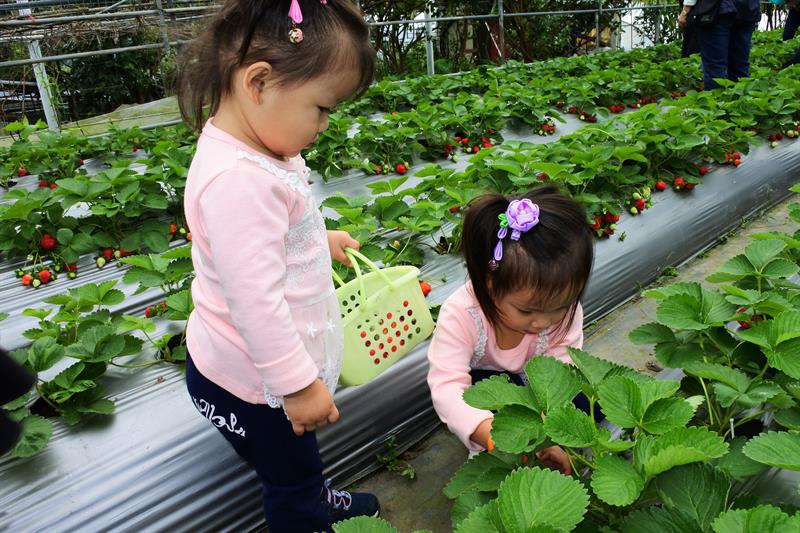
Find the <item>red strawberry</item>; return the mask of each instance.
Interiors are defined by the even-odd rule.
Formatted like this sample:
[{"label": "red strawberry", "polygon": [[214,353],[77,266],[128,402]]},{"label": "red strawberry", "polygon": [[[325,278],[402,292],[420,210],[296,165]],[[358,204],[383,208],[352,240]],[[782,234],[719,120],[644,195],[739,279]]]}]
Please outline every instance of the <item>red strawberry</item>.
[{"label": "red strawberry", "polygon": [[706,166],[702,166],[698,169],[701,176],[704,176],[709,173],[709,168]]},{"label": "red strawberry", "polygon": [[666,182],[662,180],[660,180],[656,182],[655,187],[658,191],[662,191],[666,190],[667,186]]},{"label": "red strawberry", "polygon": [[139,147],[135,145],[131,147],[132,151],[132,152],[136,152],[141,149],[139,148],[141,147]]},{"label": "red strawberry", "polygon": [[119,250],[122,257],[129,257],[127,256],[135,255],[134,252],[126,251],[125,249],[120,247],[120,249]]},{"label": "red strawberry", "polygon": [[612,213],[604,213],[603,217],[603,221],[607,223],[615,223],[619,221],[620,219],[619,215]]},{"label": "red strawberry", "polygon": [[431,285],[427,282],[425,281],[420,281],[420,287],[424,296],[427,297],[430,293],[432,289]]},{"label": "red strawberry", "polygon": [[686,186],[686,182],[682,177],[678,176],[677,175],[673,181],[673,185],[677,188],[675,189],[681,189],[685,187]]},{"label": "red strawberry", "polygon": [[40,242],[40,246],[43,250],[48,251],[52,250],[58,244],[56,238],[52,236],[45,232],[42,237]]},{"label": "red strawberry", "polygon": [[480,151],[480,147],[478,145],[474,145],[472,149],[472,153],[478,153]]},{"label": "red strawberry", "polygon": [[484,142],[483,144],[483,148],[492,148],[493,145],[489,142]]},{"label": "red strawberry", "polygon": [[779,141],[783,139],[783,134],[780,132],[776,132],[775,137],[775,138]]},{"label": "red strawberry", "polygon": [[672,96],[674,98],[678,98],[679,96],[679,92],[677,91],[673,91]]},{"label": "red strawberry", "polygon": [[46,270],[41,270],[38,274],[38,276],[42,283],[48,284],[51,279],[51,275],[50,271],[45,269]]},{"label": "red strawberry", "polygon": [[382,165],[378,164],[375,166],[374,174],[376,174],[377,175],[382,173],[383,172],[383,168]]},{"label": "red strawberry", "polygon": [[734,159],[733,162],[734,166],[738,167],[741,163],[741,161],[738,157],[737,159]]},{"label": "red strawberry", "polygon": [[25,168],[24,167],[20,167],[17,172],[19,177],[23,177],[29,175],[29,171]]},{"label": "red strawberry", "polygon": [[688,190],[693,190],[695,188],[695,184],[691,183],[687,183],[685,187],[687,191]]},{"label": "red strawberry", "polygon": [[177,225],[173,223],[171,224],[170,225],[170,232],[173,236],[178,230]]},{"label": "red strawberry", "polygon": [[461,208],[461,207],[457,205],[450,208],[449,207],[449,211],[453,214],[455,214],[459,212]]},{"label": "red strawberry", "polygon": [[560,101],[557,101],[555,105],[558,109],[562,109],[564,105],[564,102]]},{"label": "red strawberry", "polygon": [[400,174],[405,174],[407,171],[407,166],[403,163],[398,163],[395,167],[396,172]]},{"label": "red strawberry", "polygon": [[38,182],[38,187],[43,188],[49,187],[49,183],[47,181],[43,180],[42,180]]},{"label": "red strawberry", "polygon": [[57,184],[56,183],[52,183],[49,185],[50,189],[54,189],[57,188]]},{"label": "red strawberry", "polygon": [[111,261],[114,257],[114,250],[111,248],[104,248],[102,251],[102,255],[105,259],[107,261]]},{"label": "red strawberry", "polygon": [[569,106],[568,111],[568,113],[573,114],[577,113],[577,108],[574,106]]},{"label": "red strawberry", "polygon": [[73,263],[74,264],[68,264],[66,265],[66,269],[68,272],[72,272],[77,271],[77,264]]},{"label": "red strawberry", "polygon": [[154,315],[152,307],[147,307],[144,312],[144,314],[146,318],[150,318]]},{"label": "red strawberry", "polygon": [[589,225],[590,229],[595,230],[593,231],[599,230],[602,224],[602,219],[600,215],[595,215],[594,222],[594,223]]},{"label": "red strawberry", "polygon": [[614,231],[613,229],[609,228],[605,228],[604,230],[604,234],[607,236],[609,236],[613,235]]},{"label": "red strawberry", "polygon": [[545,172],[542,172],[537,175],[537,179],[540,181],[546,181],[549,179],[549,175]]},{"label": "red strawberry", "polygon": [[644,198],[640,198],[634,202],[635,207],[640,211],[642,211],[646,209],[646,202]]},{"label": "red strawberry", "polygon": [[467,137],[465,137],[460,140],[461,144],[466,147],[469,143],[469,138]]},{"label": "red strawberry", "polygon": [[33,278],[30,274],[26,274],[22,276],[21,281],[23,285],[31,285]]},{"label": "red strawberry", "polygon": [[768,138],[769,141],[771,142],[775,142],[776,140],[776,136],[774,135],[770,135]]}]

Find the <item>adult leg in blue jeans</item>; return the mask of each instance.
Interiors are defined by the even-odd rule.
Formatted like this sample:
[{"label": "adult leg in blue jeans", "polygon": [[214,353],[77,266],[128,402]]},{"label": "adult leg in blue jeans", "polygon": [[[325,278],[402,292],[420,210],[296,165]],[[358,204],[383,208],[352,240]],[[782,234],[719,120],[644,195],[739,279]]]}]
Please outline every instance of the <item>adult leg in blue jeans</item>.
[{"label": "adult leg in blue jeans", "polygon": [[708,90],[721,87],[714,79],[728,79],[729,46],[731,30],[735,22],[735,15],[722,15],[712,23],[698,27],[698,39],[704,75],[704,89]]},{"label": "adult leg in blue jeans", "polygon": [[732,26],[729,39],[728,64],[727,78],[732,81],[737,81],[741,78],[749,76],[750,53],[751,49],[752,35],[755,29],[755,25],[751,23],[737,22]]}]

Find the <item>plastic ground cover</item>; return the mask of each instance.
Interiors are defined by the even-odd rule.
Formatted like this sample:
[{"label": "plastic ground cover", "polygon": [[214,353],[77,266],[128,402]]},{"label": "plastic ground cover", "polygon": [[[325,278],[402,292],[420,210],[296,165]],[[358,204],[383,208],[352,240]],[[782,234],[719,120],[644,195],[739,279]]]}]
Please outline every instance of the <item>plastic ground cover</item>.
[{"label": "plastic ground cover", "polygon": [[[0,530],[17,531],[198,531],[238,531],[258,527],[262,522],[259,483],[212,426],[197,413],[185,391],[181,370],[160,365],[135,372],[109,371],[105,386],[118,407],[113,417],[97,417],[74,429],[57,422],[53,438],[42,453],[29,459],[0,459]],[[800,180],[800,143],[787,143],[774,150],[764,146],[753,149],[739,168],[716,168],[695,191],[654,193],[654,205],[641,216],[624,216],[617,231],[627,236],[621,243],[617,237],[597,242],[594,270],[583,301],[587,323],[608,313],[660,274],[665,267],[683,262],[706,248],[745,218],[787,196],[787,188]],[[339,389],[335,399],[342,413],[342,421],[317,432],[327,474],[341,484],[359,478],[378,466],[374,455],[383,451],[386,439],[394,434],[399,449],[405,449],[437,426],[425,379],[427,342],[422,344],[404,359],[368,385]],[[430,303],[441,303],[464,282],[465,272],[458,257],[429,255],[421,276],[435,284]],[[21,333],[32,324],[14,318],[23,308],[36,305],[17,283],[0,289],[0,308],[13,316],[1,324],[0,340],[7,349],[27,344]],[[64,291],[67,287],[122,276],[116,269],[93,270],[86,267],[76,282],[50,285],[36,292],[36,300]],[[347,194],[368,193],[362,178],[314,184],[320,198],[337,190]],[[121,310],[134,313],[156,298],[147,293],[127,298]],[[0,279],[8,280],[15,265],[0,266]],[[135,288],[121,283],[117,287],[132,295]]]}]

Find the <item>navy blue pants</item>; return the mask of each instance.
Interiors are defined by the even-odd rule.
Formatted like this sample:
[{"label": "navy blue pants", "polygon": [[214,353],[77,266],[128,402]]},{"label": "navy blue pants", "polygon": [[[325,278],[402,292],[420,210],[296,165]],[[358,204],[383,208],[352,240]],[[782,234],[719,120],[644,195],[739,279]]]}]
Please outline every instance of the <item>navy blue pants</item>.
[{"label": "navy blue pants", "polygon": [[299,437],[295,435],[283,410],[246,402],[233,395],[204,377],[195,367],[190,356],[186,358],[186,384],[194,404],[202,414],[208,418],[238,453],[256,472],[262,484],[264,514],[270,533],[307,533],[330,530],[330,521],[327,508],[322,505],[321,494],[323,485],[322,464],[314,431]]},{"label": "navy blue pants", "polygon": [[735,14],[720,15],[713,23],[698,27],[698,38],[704,74],[704,88],[708,90],[721,87],[714,78],[726,79],[737,82],[740,78],[749,76],[750,53],[752,34],[755,28],[755,23],[738,21]]},{"label": "navy blue pants", "polygon": [[797,31],[800,26],[800,10],[788,9],[787,16],[782,37],[783,40],[786,41],[792,39],[795,35]]},{"label": "navy blue pants", "polygon": [[[470,374],[473,384],[495,375],[505,374],[515,384],[521,386],[525,385],[520,375],[510,372],[481,369],[471,369]],[[585,413],[590,415],[590,406],[588,398],[581,392],[572,401],[573,405]],[[594,418],[597,423],[605,419],[605,417],[598,405],[595,405]]]}]

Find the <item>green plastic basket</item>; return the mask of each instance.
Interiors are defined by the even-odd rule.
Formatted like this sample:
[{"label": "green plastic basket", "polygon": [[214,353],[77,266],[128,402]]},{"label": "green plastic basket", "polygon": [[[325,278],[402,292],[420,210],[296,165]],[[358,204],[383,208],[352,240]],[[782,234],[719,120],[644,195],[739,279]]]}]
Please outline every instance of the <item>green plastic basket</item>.
[{"label": "green plastic basket", "polygon": [[[418,281],[419,269],[413,266],[400,266],[381,269],[358,251],[349,248],[344,251],[350,259],[357,278],[345,284],[334,272],[334,278],[340,286],[336,291],[341,310],[344,339],[344,357],[339,382],[348,386],[358,385],[368,382],[399,360],[433,332],[434,323]],[[370,267],[373,271],[362,275],[359,261]]]}]

